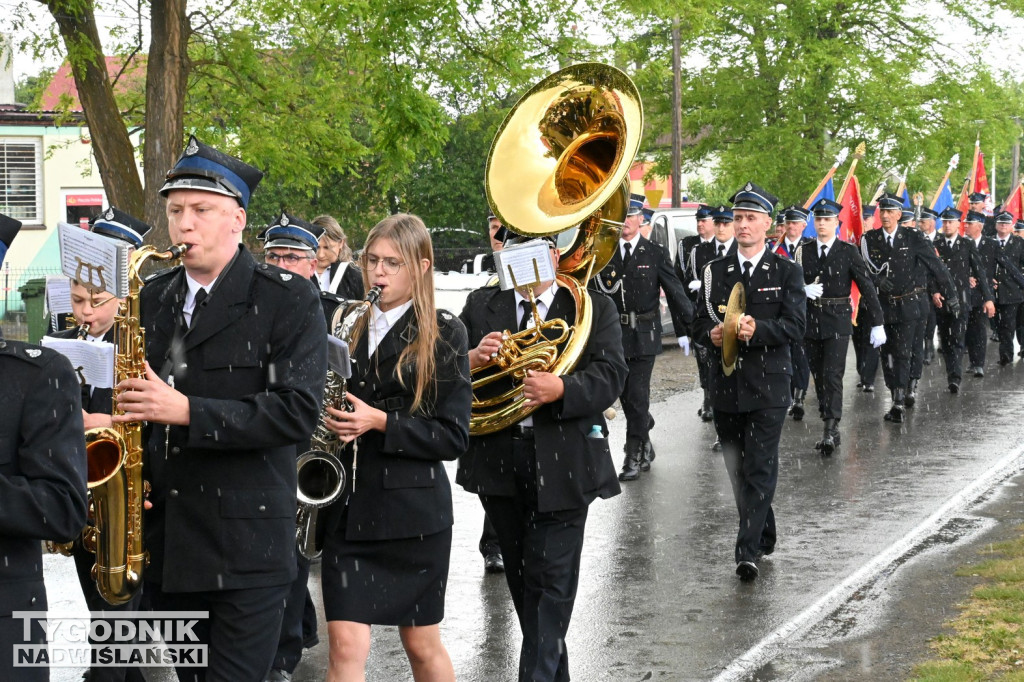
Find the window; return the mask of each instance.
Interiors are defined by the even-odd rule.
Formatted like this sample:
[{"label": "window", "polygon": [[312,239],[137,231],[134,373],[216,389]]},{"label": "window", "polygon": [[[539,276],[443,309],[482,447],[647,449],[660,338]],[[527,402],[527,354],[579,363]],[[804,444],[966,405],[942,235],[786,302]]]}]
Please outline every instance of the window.
[{"label": "window", "polygon": [[27,224],[42,224],[41,191],[41,140],[9,139],[0,139],[0,211]]}]

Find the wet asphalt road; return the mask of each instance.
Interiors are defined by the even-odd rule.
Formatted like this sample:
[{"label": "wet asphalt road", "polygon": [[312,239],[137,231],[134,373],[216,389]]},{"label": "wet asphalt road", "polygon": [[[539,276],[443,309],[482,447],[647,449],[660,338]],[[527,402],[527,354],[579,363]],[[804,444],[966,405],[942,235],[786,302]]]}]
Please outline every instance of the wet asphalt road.
[{"label": "wet asphalt road", "polygon": [[[782,438],[779,481],[775,507],[780,536],[776,553],[762,562],[760,579],[751,585],[737,580],[732,561],[736,514],[721,456],[709,451],[714,429],[696,416],[700,395],[693,382],[693,361],[674,349],[659,358],[655,372],[686,385],[683,391],[660,390],[668,397],[651,407],[658,424],[652,436],[658,456],[650,473],[624,487],[621,496],[591,505],[577,601],[567,643],[573,680],[708,680],[888,548],[1021,443],[1020,408],[1024,403],[1024,363],[998,369],[992,344],[985,379],[966,378],[959,396],[950,396],[941,364],[926,366],[918,403],[903,426],[881,421],[889,402],[879,375],[876,394],[859,393],[850,352],[840,451],[824,459],[812,447],[822,428],[812,409],[804,422],[787,421]],[[989,505],[1002,503],[999,512],[962,515],[947,526],[947,541],[926,541],[849,602],[870,601],[871,608],[846,608],[791,641],[775,662],[754,668],[756,679],[834,679],[889,679],[904,675],[910,658],[926,654],[926,643],[968,588],[949,576],[960,560],[970,560],[970,547],[1019,523],[1023,508],[1021,491],[1009,483],[990,495]],[[454,535],[446,617],[441,630],[460,680],[513,680],[521,637],[502,577],[484,575],[476,547],[483,516],[477,499],[456,487]],[[370,680],[412,680],[395,629],[376,627],[368,670]],[[70,560],[48,556],[45,564],[52,612],[84,611]],[[327,660],[326,636],[321,624],[321,645],[306,652],[294,679],[322,680]],[[611,445],[618,464],[626,426],[621,418],[611,422]],[[78,680],[81,670],[54,670],[53,680]],[[149,680],[171,679],[166,671],[149,671]],[[907,628],[902,609],[913,611]],[[319,604],[318,581],[310,583]]]}]

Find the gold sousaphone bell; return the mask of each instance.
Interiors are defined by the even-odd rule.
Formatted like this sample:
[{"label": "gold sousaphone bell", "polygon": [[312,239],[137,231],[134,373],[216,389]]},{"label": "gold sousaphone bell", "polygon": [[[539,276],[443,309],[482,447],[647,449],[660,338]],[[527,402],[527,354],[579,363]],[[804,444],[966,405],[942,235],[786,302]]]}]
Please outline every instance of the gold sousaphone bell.
[{"label": "gold sousaphone bell", "polygon": [[[536,409],[526,407],[520,384],[529,368],[560,374],[571,372],[580,358],[590,333],[592,310],[586,282],[606,265],[614,253],[629,203],[629,169],[639,147],[644,115],[638,91],[627,75],[612,66],[585,62],[558,71],[539,82],[516,104],[497,132],[487,159],[485,186],[490,207],[508,229],[526,237],[558,236],[560,251],[557,280],[572,293],[576,308],[575,324],[568,326],[564,320],[548,320],[534,329],[506,334],[502,349],[491,362],[473,371],[474,398],[470,426],[473,435],[493,433],[520,421]],[[496,395],[482,396],[484,388],[510,378],[513,386]]]},{"label": "gold sousaphone bell", "polygon": [[723,323],[723,331],[721,359],[724,374],[729,377],[736,368],[739,351],[739,343],[738,336],[741,317],[745,314],[746,302],[746,291],[742,282],[736,282],[730,294]]}]

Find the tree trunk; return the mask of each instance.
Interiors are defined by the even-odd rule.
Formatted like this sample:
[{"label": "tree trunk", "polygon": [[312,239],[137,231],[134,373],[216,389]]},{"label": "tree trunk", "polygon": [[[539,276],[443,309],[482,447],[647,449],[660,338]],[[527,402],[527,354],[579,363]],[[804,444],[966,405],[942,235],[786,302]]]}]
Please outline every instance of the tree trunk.
[{"label": "tree trunk", "polygon": [[101,179],[110,203],[135,216],[141,216],[144,208],[142,184],[136,166],[133,146],[114,96],[99,36],[92,3],[79,0],[39,0],[46,4],[57,24],[65,45],[80,100],[89,131]]},{"label": "tree trunk", "polygon": [[182,149],[185,97],[190,65],[186,49],[191,30],[186,10],[187,0],[163,0],[150,3],[151,19],[151,41],[147,68],[146,91],[146,126],[144,143],[145,217],[154,229],[148,241],[160,247],[170,245],[163,199],[158,192],[164,181],[166,173],[173,165]]}]

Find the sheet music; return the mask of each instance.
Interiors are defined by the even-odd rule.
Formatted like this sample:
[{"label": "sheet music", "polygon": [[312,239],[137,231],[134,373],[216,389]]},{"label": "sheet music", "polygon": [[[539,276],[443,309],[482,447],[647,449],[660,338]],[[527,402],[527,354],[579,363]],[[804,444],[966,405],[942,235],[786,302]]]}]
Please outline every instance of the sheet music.
[{"label": "sheet music", "polygon": [[69,359],[78,376],[80,382],[90,385],[95,388],[113,388],[114,374],[115,347],[112,343],[100,341],[96,342],[73,339],[62,339],[44,336],[41,340],[41,345],[52,349],[60,353]]},{"label": "sheet music", "polygon": [[72,313],[70,287],[70,280],[66,277],[62,275],[47,275],[45,287],[47,312],[51,314]]},{"label": "sheet music", "polygon": [[351,378],[352,372],[348,344],[344,341],[328,333],[328,364],[329,368],[341,377],[347,379]]},{"label": "sheet music", "polygon": [[61,255],[61,271],[70,278],[94,289],[106,291],[119,298],[127,296],[127,275],[128,247],[126,243],[85,230],[77,226],[62,222],[58,224],[58,233]]},{"label": "sheet music", "polygon": [[509,247],[494,253],[499,284],[501,290],[507,290],[517,286],[521,287],[555,279],[556,274],[551,261],[549,244],[546,240],[537,239],[524,243]]}]

